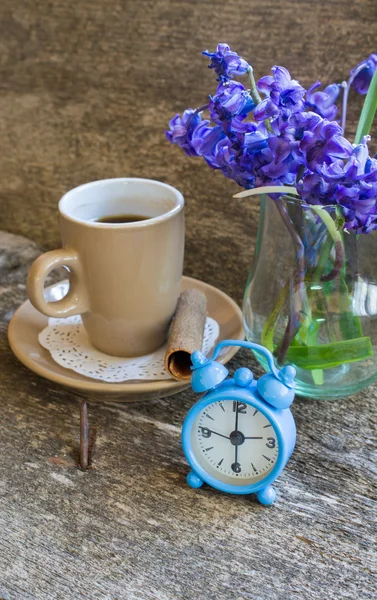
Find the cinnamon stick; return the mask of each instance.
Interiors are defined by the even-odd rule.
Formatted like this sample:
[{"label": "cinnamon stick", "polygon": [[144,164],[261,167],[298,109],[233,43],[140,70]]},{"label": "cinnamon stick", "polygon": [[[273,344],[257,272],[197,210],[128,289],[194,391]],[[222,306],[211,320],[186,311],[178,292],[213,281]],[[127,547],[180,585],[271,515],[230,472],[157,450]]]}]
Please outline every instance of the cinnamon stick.
[{"label": "cinnamon stick", "polygon": [[196,289],[185,289],[178,301],[176,312],[173,319],[169,334],[164,363],[166,369],[175,380],[189,380],[191,375],[191,361],[190,357],[193,351],[202,349],[204,329],[206,320],[207,306],[207,300],[205,294]]}]

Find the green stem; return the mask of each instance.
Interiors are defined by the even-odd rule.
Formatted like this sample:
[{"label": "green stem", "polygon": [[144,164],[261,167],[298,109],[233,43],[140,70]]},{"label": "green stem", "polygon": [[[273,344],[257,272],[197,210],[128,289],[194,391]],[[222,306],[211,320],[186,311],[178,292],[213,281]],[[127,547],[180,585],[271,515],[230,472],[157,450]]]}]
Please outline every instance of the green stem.
[{"label": "green stem", "polygon": [[[289,218],[285,213],[284,209],[280,204],[276,203],[278,209],[288,230],[292,236],[293,242],[296,248],[298,264],[295,279],[295,290],[296,304],[295,309],[292,314],[292,306],[290,309],[290,318],[282,341],[278,350],[279,356],[279,362],[282,363],[293,338],[297,332],[297,328],[294,317],[300,312],[300,305],[302,302],[303,286],[305,271],[304,257],[301,253],[301,248],[302,242]],[[329,254],[331,248],[324,247],[323,257],[321,263],[317,268],[315,274],[316,280],[325,278],[325,280],[335,278],[343,262],[344,256],[343,242],[341,234],[331,216],[326,210],[316,205],[312,205],[311,208],[318,215],[325,225],[329,233],[330,245],[332,240],[338,253],[340,260],[335,260],[334,267],[329,274],[323,276],[323,271],[325,267]],[[289,290],[288,284],[285,285],[265,325],[262,337],[264,342],[272,351],[274,332],[278,317],[283,306]]]},{"label": "green stem", "polygon": [[357,129],[355,140],[355,144],[359,144],[362,140],[363,137],[369,134],[374,118],[376,112],[377,106],[377,69],[371,81],[367,95],[366,95],[362,111],[360,117]]},{"label": "green stem", "polygon": [[336,222],[332,218],[330,214],[323,208],[317,205],[311,205],[310,207],[313,211],[317,213],[326,226],[335,244],[340,242],[343,246],[342,236],[341,233],[337,227]]},{"label": "green stem", "polygon": [[[252,66],[251,68],[250,64],[247,72],[250,84],[250,93],[253,99],[256,106],[262,102],[261,96],[259,94],[254,77]],[[267,118],[264,122],[266,127],[268,131],[272,133],[272,128],[269,120]]]},{"label": "green stem", "polygon": [[[307,290],[309,304],[312,305],[315,303],[317,309],[324,319],[324,325],[328,339],[336,336],[333,327],[332,320],[330,316],[326,296],[321,286],[316,285],[323,277],[333,244],[333,239],[329,235],[323,244],[322,244],[319,258],[317,264],[314,269],[310,274],[309,278],[310,284]],[[308,340],[307,345],[314,345],[315,339],[318,335],[318,331],[314,331]]]},{"label": "green stem", "polygon": [[288,321],[284,335],[280,345],[277,351],[277,359],[279,364],[283,364],[287,350],[300,327],[300,320],[299,316],[302,308],[304,291],[305,259],[305,249],[302,241],[285,207],[279,199],[275,205],[292,239],[293,244],[296,250],[297,268],[293,278],[293,297],[291,292],[291,298]]},{"label": "green stem", "polygon": [[289,282],[287,282],[284,287],[281,291],[279,295],[276,303],[272,311],[269,315],[266,321],[263,329],[262,338],[262,345],[272,352],[274,351],[274,340],[273,342],[275,328],[278,317],[285,303],[290,289]]},{"label": "green stem", "polygon": [[253,99],[256,105],[261,104],[262,100],[257,89],[256,84],[253,73],[253,69],[250,65],[247,72],[249,78],[250,84],[250,92]]},{"label": "green stem", "polygon": [[330,235],[334,242],[335,248],[335,257],[333,269],[328,274],[321,276],[321,281],[331,281],[338,275],[343,264],[344,258],[344,246],[341,233],[337,226],[336,221],[334,221],[329,213],[325,210],[316,205],[312,205],[311,207],[313,211],[317,213],[326,226]]},{"label": "green stem", "polygon": [[322,245],[319,259],[312,275],[312,279],[313,283],[319,282],[325,270],[326,265],[328,261],[331,250],[333,246],[333,240],[331,237],[327,237],[324,244]]}]

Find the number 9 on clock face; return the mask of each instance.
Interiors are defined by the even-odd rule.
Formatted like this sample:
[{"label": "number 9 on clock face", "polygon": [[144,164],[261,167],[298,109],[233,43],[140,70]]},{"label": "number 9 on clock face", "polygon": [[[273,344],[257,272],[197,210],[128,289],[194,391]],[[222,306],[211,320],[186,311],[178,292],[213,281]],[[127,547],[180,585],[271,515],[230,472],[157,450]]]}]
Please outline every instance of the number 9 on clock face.
[{"label": "number 9 on clock face", "polygon": [[250,404],[230,399],[214,401],[198,412],[191,429],[191,448],[196,460],[202,469],[217,480],[225,484],[240,486],[253,485],[266,478],[273,469],[278,459],[279,449],[277,436],[273,425],[262,412]]}]

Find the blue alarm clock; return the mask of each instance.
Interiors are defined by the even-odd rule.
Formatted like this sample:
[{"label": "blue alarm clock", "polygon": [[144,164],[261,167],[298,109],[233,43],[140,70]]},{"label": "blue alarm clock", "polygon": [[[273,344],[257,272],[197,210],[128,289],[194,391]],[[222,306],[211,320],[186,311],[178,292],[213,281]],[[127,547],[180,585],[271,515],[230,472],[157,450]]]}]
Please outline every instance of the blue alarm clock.
[{"label": "blue alarm clock", "polygon": [[[295,368],[289,365],[279,369],[275,366],[272,354],[262,346],[248,342],[225,340],[216,345],[212,358],[208,358],[198,350],[191,355],[192,367],[191,383],[193,391],[205,394],[189,411],[184,421],[182,432],[183,451],[192,470],[187,475],[187,483],[194,488],[200,488],[204,482],[221,491],[236,494],[257,494],[258,501],[267,506],[274,502],[276,494],[271,484],[275,481],[282,471],[293,451],[296,439],[296,429],[294,419],[289,408],[294,399],[294,388]],[[266,357],[271,371],[255,381],[251,370],[245,367],[237,369],[233,378],[228,378],[228,371],[225,366],[215,361],[224,346],[239,346],[254,350]]]}]

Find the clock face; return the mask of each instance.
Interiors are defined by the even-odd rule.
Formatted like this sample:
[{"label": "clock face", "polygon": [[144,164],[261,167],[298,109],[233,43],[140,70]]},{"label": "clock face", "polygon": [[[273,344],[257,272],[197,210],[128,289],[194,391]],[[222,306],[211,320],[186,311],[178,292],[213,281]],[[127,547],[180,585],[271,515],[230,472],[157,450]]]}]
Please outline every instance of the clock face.
[{"label": "clock face", "polygon": [[261,412],[251,405],[230,399],[214,402],[203,409],[196,417],[191,432],[191,443],[196,459],[206,472],[224,483],[243,486],[251,485],[265,478],[272,470],[276,463],[279,451],[277,436],[272,424]]}]

